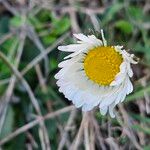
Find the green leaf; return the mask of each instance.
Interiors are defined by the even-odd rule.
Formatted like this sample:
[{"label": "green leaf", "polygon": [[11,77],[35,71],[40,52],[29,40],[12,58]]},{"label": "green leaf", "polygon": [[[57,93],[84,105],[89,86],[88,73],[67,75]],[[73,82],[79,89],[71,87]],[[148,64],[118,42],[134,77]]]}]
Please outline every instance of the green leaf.
[{"label": "green leaf", "polygon": [[57,134],[56,135],[57,131],[57,124],[56,119],[51,119],[53,120],[48,120],[47,119],[46,124],[48,131],[49,136],[51,140],[54,140],[55,139]]},{"label": "green leaf", "polygon": [[150,150],[150,145],[146,146],[142,149],[145,150]]},{"label": "green leaf", "polygon": [[4,149],[9,150],[25,150],[26,148],[26,143],[25,145],[26,139],[26,138],[25,134],[21,134],[19,135],[14,138],[12,139],[14,140],[11,140],[9,145],[6,145],[6,148]]},{"label": "green leaf", "polygon": [[53,70],[57,68],[58,64],[57,60],[55,58],[51,58],[50,61],[50,69]]},{"label": "green leaf", "polygon": [[136,125],[132,125],[131,127],[139,132],[140,131],[145,133],[146,134],[150,135],[150,128],[143,127],[137,124]]},{"label": "green leaf", "polygon": [[46,36],[45,35],[42,39],[42,41],[45,45],[49,45],[56,41],[57,38],[51,35],[51,34]]},{"label": "green leaf", "polygon": [[[0,49],[1,47],[4,51],[9,52],[11,51],[13,46],[15,45],[13,44],[17,42],[18,43],[19,40],[18,39],[16,36],[14,36],[8,39],[1,45],[0,44]],[[16,45],[17,45],[18,44],[16,44]]]},{"label": "green leaf", "polygon": [[128,96],[127,97],[125,102],[128,102],[136,100],[138,98],[139,99],[143,97],[144,96],[144,92],[150,93],[150,86],[143,88]]},{"label": "green leaf", "polygon": [[5,16],[1,18],[0,19],[0,35],[2,35],[8,32],[9,30],[9,17]]},{"label": "green leaf", "polygon": [[70,28],[70,23],[71,25],[70,20],[70,19],[66,17],[64,17],[59,20],[55,20],[57,19],[53,20],[52,25],[53,27],[54,25],[54,28],[52,32],[52,33],[56,35],[60,35],[66,31]]},{"label": "green leaf", "polygon": [[112,20],[116,13],[117,13],[123,8],[123,4],[121,3],[116,3],[112,5],[108,8],[106,13],[102,21],[103,25],[103,26],[109,22],[111,20]]},{"label": "green leaf", "polygon": [[21,17],[22,16],[17,16],[13,17],[10,21],[10,25],[14,27],[19,27],[23,25],[23,21]]},{"label": "green leaf", "polygon": [[2,133],[0,135],[0,139],[4,138],[5,137],[12,132],[13,128],[14,120],[14,112],[11,106],[9,106],[8,109],[5,120],[3,127]]},{"label": "green leaf", "polygon": [[150,118],[145,117],[135,114],[132,113],[131,116],[141,122],[146,123],[150,123]]},{"label": "green leaf", "polygon": [[[39,14],[38,12],[38,18],[41,22],[45,22],[50,21],[50,20],[52,16],[52,12],[51,14],[49,10],[42,10],[42,12],[41,10]],[[55,19],[56,19],[56,18],[55,17]]]},{"label": "green leaf", "polygon": [[141,8],[134,6],[129,6],[128,9],[129,16],[135,20],[142,20],[143,18],[143,10]]},{"label": "green leaf", "polygon": [[138,52],[147,53],[147,51],[150,55],[150,49],[141,45],[143,44],[138,42],[134,47],[133,47],[135,52]]},{"label": "green leaf", "polygon": [[34,26],[34,27],[38,29],[39,28],[43,25],[39,20],[37,20],[39,19],[34,16],[29,16],[29,18],[27,20],[28,24],[30,24]]},{"label": "green leaf", "polygon": [[120,20],[116,22],[115,27],[121,30],[123,33],[128,34],[132,33],[133,29],[132,23],[131,25],[128,21],[122,20]]}]

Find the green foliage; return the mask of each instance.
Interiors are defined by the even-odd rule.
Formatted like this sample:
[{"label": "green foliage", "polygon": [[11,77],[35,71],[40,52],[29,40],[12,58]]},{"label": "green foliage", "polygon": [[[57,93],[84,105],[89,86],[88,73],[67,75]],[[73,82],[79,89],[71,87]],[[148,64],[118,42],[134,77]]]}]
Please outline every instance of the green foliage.
[{"label": "green foliage", "polygon": [[141,116],[136,114],[132,114],[131,113],[132,117],[141,122],[150,124],[150,118]]},{"label": "green foliage", "polygon": [[3,49],[3,52],[7,53],[11,53],[10,50],[11,52],[15,42],[19,43],[18,42],[18,38],[14,36],[12,37],[7,40],[1,45],[0,46],[1,49]]},{"label": "green foliage", "polygon": [[120,20],[115,23],[116,28],[120,29],[123,33],[128,34],[132,33],[133,29],[132,23],[131,25],[128,21],[122,20]]},{"label": "green foliage", "polygon": [[[75,5],[71,6],[66,1],[55,1],[53,5],[45,7],[41,4],[28,9],[26,17],[22,15],[28,6],[28,5],[23,6],[18,3],[20,2],[9,2],[16,11],[21,10],[21,12],[16,16],[6,8],[0,7],[0,51],[2,51],[8,59],[11,64],[15,65],[21,41],[20,34],[22,27],[32,28],[37,37],[30,32],[31,37],[29,38],[28,32],[24,43],[22,56],[19,61],[18,69],[20,72],[38,56],[42,54],[39,44],[32,42],[38,39],[45,49],[50,47],[54,44],[58,45],[71,43],[72,39],[72,31],[77,28],[74,23],[74,18],[70,19],[72,16],[72,8],[76,15],[77,23],[82,32],[87,33],[88,28],[93,29],[97,23],[104,29],[105,36],[109,45],[123,45],[127,48],[131,48],[135,54],[139,56],[141,60],[138,65],[134,68],[134,75],[133,79],[134,87],[134,92],[127,97],[124,105],[126,113],[130,116],[128,124],[132,131],[134,130],[135,137],[139,138],[138,132],[142,132],[145,137],[145,145],[143,145],[143,150],[149,150],[150,147],[148,139],[150,135],[150,120],[148,115],[143,116],[139,113],[140,101],[142,101],[145,93],[149,95],[150,93],[150,86],[149,77],[146,83],[146,87],[141,86],[139,80],[141,77],[148,76],[150,63],[150,42],[149,27],[146,26],[150,19],[149,11],[145,11],[144,3],[138,0],[130,1],[123,0],[109,1],[94,1],[94,3],[90,3],[85,0],[79,2],[74,1]],[[56,46],[47,56],[38,63],[40,70],[37,71],[36,64],[23,76],[30,86],[32,91],[36,98],[43,116],[44,115],[51,113],[70,105],[70,103],[58,90],[54,76],[58,69],[58,64],[66,54],[58,51]],[[15,83],[2,130],[0,136],[0,140],[6,137],[20,127],[31,122],[38,117],[26,89],[22,83],[18,79]],[[133,143],[125,133],[123,128],[124,122],[122,112],[120,114],[120,110],[116,109],[117,113],[120,117],[120,120],[100,115],[98,108],[97,110],[92,112],[97,122],[100,133],[101,140],[106,144],[105,139],[111,135],[117,145],[118,143],[121,149],[123,145],[127,149],[135,148]],[[5,150],[20,150],[27,149],[27,145],[30,144],[34,150],[35,149],[42,150],[39,132],[39,124],[12,139],[1,147]],[[45,121],[46,127],[52,150],[57,150],[62,134],[70,116],[70,112],[66,112]],[[9,80],[13,75],[7,65],[0,59],[0,105],[2,98],[5,94],[10,82]],[[68,130],[68,137],[69,141],[66,145],[73,141],[78,131],[82,118],[82,114],[79,108],[79,111]],[[60,43],[56,43],[59,38],[68,32],[71,33],[69,38]],[[97,149],[99,149],[99,138],[95,133],[95,128],[92,132],[90,129],[89,134],[93,132],[96,140]],[[48,73],[45,73],[45,58],[47,61]],[[31,140],[35,141],[38,147],[33,146]],[[91,130],[92,124],[96,125],[91,120],[89,127]],[[137,105],[135,109],[131,108],[132,104]],[[5,83],[2,83],[5,79],[9,81]],[[28,137],[28,132],[31,136],[32,140]],[[5,39],[9,34],[13,34],[11,36]],[[42,84],[39,78],[44,80]],[[83,145],[81,145],[80,149],[84,149]],[[100,13],[99,14],[99,10],[104,12]],[[145,124],[144,128],[141,123]],[[146,113],[146,109],[142,112]],[[106,147],[108,149],[108,143]]]},{"label": "green foliage", "polygon": [[59,19],[52,19],[52,28],[49,33],[48,31],[46,34],[47,35],[43,37],[43,42],[47,45],[52,43],[56,41],[57,38],[56,37],[62,34],[67,31],[70,27],[70,20],[66,17]]},{"label": "green foliage", "polygon": [[10,22],[9,17],[5,16],[1,18],[0,19],[0,36],[8,32],[9,28],[9,20]]},{"label": "green foliage", "polygon": [[138,98],[142,98],[144,96],[144,92],[150,93],[150,86],[148,86],[148,87],[140,89],[141,90],[134,91],[136,92],[130,95],[126,98],[127,102],[134,101],[136,101]]},{"label": "green foliage", "polygon": [[128,12],[131,18],[137,21],[139,21],[143,19],[144,19],[143,16],[143,12],[141,8],[134,6],[129,6],[127,9]]},{"label": "green foliage", "polygon": [[146,146],[142,149],[146,150],[149,150],[150,149],[150,145]]},{"label": "green foliage", "polygon": [[115,17],[120,11],[123,7],[123,4],[121,3],[115,3],[109,7],[108,8],[104,16],[103,20],[102,24],[103,22],[103,25],[107,25],[105,24],[108,23],[113,20],[115,20]]},{"label": "green foliage", "polygon": [[10,106],[9,105],[8,109],[5,120],[4,125],[4,127],[1,134],[0,135],[0,139],[2,139],[8,135],[13,131],[14,119],[14,111],[12,107]]},{"label": "green foliage", "polygon": [[50,61],[50,66],[51,70],[56,70],[57,66],[58,68],[58,63],[56,59],[55,58],[51,58]]},{"label": "green foliage", "polygon": [[143,127],[139,125],[132,125],[131,127],[136,130],[139,131],[146,133],[144,134],[149,134],[150,136],[150,129],[146,127]]},{"label": "green foliage", "polygon": [[13,17],[10,21],[10,26],[15,27],[20,27],[24,24],[22,19],[21,16],[17,16]]}]

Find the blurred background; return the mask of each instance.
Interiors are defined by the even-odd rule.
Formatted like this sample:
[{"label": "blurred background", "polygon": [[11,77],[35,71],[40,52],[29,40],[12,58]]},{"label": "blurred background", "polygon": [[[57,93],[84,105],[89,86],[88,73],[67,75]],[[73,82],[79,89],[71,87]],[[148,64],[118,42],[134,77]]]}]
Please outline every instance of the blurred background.
[{"label": "blurred background", "polygon": [[[150,70],[150,0],[0,0],[0,150],[11,150],[37,150],[78,150],[131,150],[150,150]],[[62,61],[64,56],[69,54],[56,50],[58,45],[68,44],[75,41],[72,36],[72,33],[83,33],[87,34],[92,31],[100,31],[100,29],[104,29],[105,36],[109,45],[122,45],[140,58],[139,64],[134,66],[134,76],[132,80],[134,87],[134,92],[128,96],[125,101],[116,108],[116,118],[112,119],[108,116],[101,116],[97,108],[90,112],[83,114],[80,109],[75,109],[74,107],[58,90],[54,76],[58,71],[57,64]]]}]

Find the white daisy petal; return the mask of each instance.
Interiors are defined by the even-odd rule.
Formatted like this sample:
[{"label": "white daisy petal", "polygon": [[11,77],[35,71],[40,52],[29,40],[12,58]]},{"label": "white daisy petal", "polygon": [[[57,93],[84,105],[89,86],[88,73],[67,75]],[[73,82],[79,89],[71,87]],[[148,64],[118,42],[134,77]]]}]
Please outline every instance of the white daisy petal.
[{"label": "white daisy petal", "polygon": [[133,72],[131,68],[131,66],[128,62],[127,67],[127,69],[129,77],[132,77],[133,76]]},{"label": "white daisy petal", "polygon": [[101,100],[101,98],[97,96],[94,96],[90,94],[86,94],[85,96],[84,94],[84,104],[82,108],[83,111],[89,111],[99,104]]},{"label": "white daisy petal", "polygon": [[120,86],[117,93],[118,93],[117,98],[116,97],[115,103],[116,105],[120,102],[124,100],[126,95],[127,95],[127,88],[126,79]]},{"label": "white daisy petal", "polygon": [[83,94],[84,93],[79,91],[74,97],[73,101],[72,101],[75,105],[77,108],[82,106],[84,103]]},{"label": "white daisy petal", "polygon": [[[74,34],[74,35],[77,39],[81,40],[81,44],[82,43],[90,44],[96,46],[98,45],[102,45],[102,41],[96,38],[94,35],[86,36],[80,33],[81,34]],[[78,42],[79,44],[79,41]]]},{"label": "white daisy petal", "polygon": [[117,97],[117,93],[113,93],[113,95],[105,97],[100,104],[100,106],[98,107],[102,108],[108,106],[115,101]]},{"label": "white daisy petal", "polygon": [[112,103],[109,107],[109,113],[112,118],[115,118],[115,114],[114,114],[113,110],[115,106],[115,103]]},{"label": "white daisy petal", "polygon": [[64,46],[58,46],[58,49],[62,51],[68,52],[72,52],[81,51],[83,48],[84,50],[87,45],[85,44],[70,44],[72,45]]},{"label": "white daisy petal", "polygon": [[[126,52],[123,48],[123,46],[107,46],[107,42],[102,34],[103,42],[95,37],[94,35],[90,35],[86,36],[80,33],[81,34],[73,34],[78,39],[77,44],[73,44],[65,46],[59,46],[58,49],[62,51],[73,52],[64,59],[68,59],[63,61],[57,66],[60,68],[60,71],[54,76],[58,81],[55,83],[59,86],[59,91],[63,93],[66,98],[71,101],[77,108],[82,107],[82,111],[88,111],[92,110],[95,106],[99,106],[100,111],[103,116],[109,111],[110,116],[114,119],[115,115],[113,111],[117,104],[124,101],[127,95],[133,91],[133,86],[130,79],[133,75],[133,70],[132,72],[131,64],[135,64],[134,55]],[[115,60],[114,62],[113,57]]]},{"label": "white daisy petal", "polygon": [[64,59],[67,59],[78,55],[82,52],[80,51],[76,51],[78,52],[75,52],[65,57]]},{"label": "white daisy petal", "polygon": [[90,42],[88,37],[81,33],[77,34],[73,34],[76,38],[86,43],[89,43]]},{"label": "white daisy petal", "polygon": [[94,45],[99,46],[103,45],[102,41],[98,39],[93,35],[89,35],[91,36],[88,36],[90,40]]},{"label": "white daisy petal", "polygon": [[100,108],[100,111],[102,115],[106,115],[108,108],[109,107],[102,107],[104,108]]},{"label": "white daisy petal", "polygon": [[128,81],[127,85],[127,89],[126,93],[129,94],[133,91],[133,86],[129,78],[127,78],[127,83]]}]

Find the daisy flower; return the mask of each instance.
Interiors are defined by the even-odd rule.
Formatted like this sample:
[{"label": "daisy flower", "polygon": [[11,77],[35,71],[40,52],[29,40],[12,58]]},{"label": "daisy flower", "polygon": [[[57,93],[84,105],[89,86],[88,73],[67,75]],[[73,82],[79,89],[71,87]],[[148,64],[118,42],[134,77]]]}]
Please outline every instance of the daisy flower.
[{"label": "daisy flower", "polygon": [[102,40],[98,39],[95,35],[89,35],[87,36],[83,34],[73,34],[78,39],[77,43],[65,46],[59,46],[58,49],[62,51],[69,52],[73,52],[63,59],[66,59],[57,66],[61,68],[59,72],[54,77],[58,79],[57,84],[59,88],[59,91],[63,93],[66,98],[71,101],[77,108],[82,107],[82,111],[88,111],[92,110],[95,106],[99,106],[100,111],[103,116],[108,112],[112,118],[115,117],[113,110],[118,103],[123,102],[126,96],[133,91],[133,86],[130,79],[133,75],[133,72],[131,68],[131,64],[138,64],[134,59],[134,54],[130,54],[123,49],[123,46],[108,46],[106,41],[104,37],[103,30],[101,32]]}]

